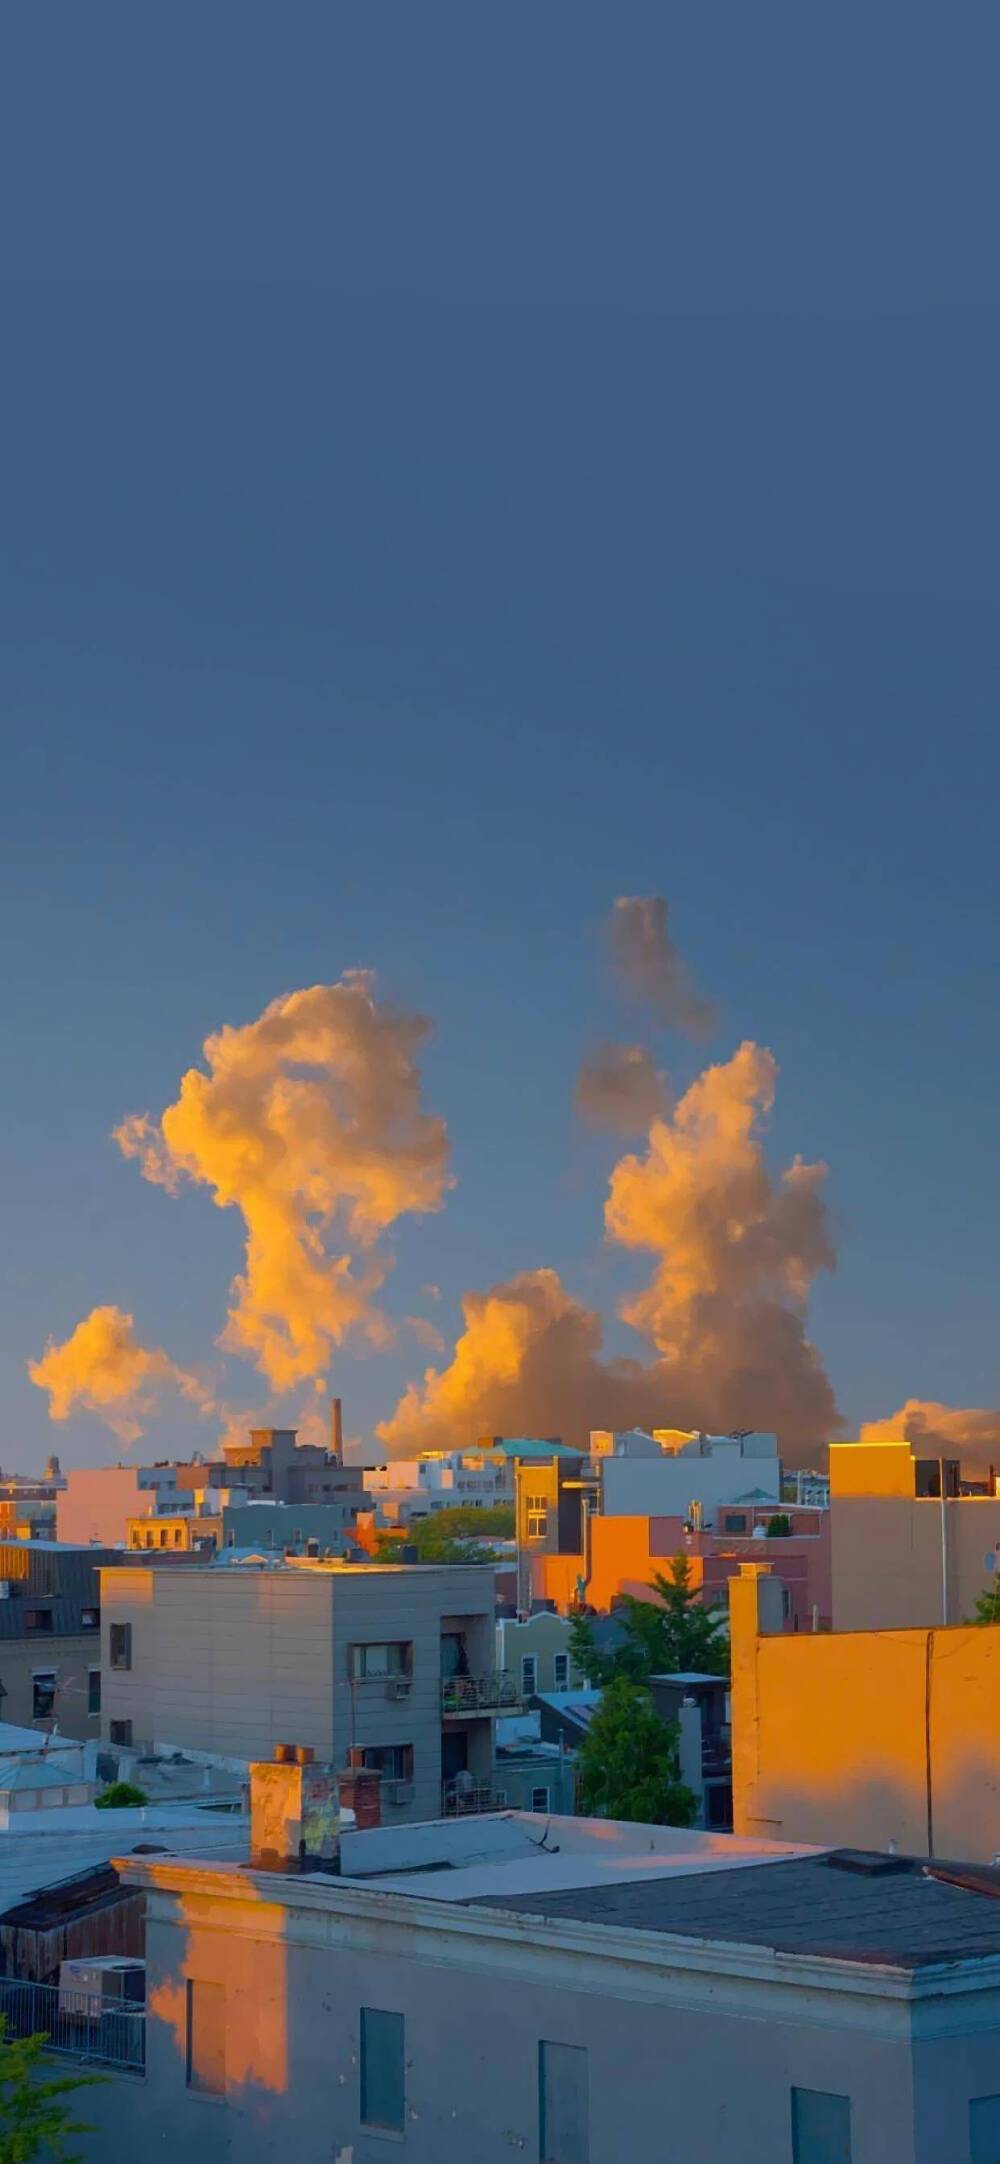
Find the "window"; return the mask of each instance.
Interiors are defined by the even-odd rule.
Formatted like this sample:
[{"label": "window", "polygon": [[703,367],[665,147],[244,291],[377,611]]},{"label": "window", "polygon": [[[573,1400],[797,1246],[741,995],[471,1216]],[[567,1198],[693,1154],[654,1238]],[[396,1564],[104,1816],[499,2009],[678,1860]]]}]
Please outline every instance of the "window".
[{"label": "window", "polygon": [[537,1656],[533,1654],[522,1655],[521,1662],[521,1690],[524,1697],[533,1696],[537,1690]]},{"label": "window", "polygon": [[128,1748],[132,1746],[133,1736],[133,1725],[131,1719],[111,1720],[109,1727],[109,1741],[114,1745]]},{"label": "window", "polygon": [[130,1623],[112,1623],[110,1627],[109,1642],[109,1652],[110,1668],[117,1670],[131,1670],[132,1662],[132,1628]]},{"label": "window", "polygon": [[794,2087],[791,2092],[792,2120],[793,2164],[851,2164],[850,2097],[834,2093]]},{"label": "window", "polygon": [[557,1653],[554,1657],[553,1669],[554,1673],[554,1687],[556,1691],[562,1691],[569,1688],[569,1653]]},{"label": "window", "polygon": [[190,2088],[207,2094],[222,2095],[225,2091],[225,1986],[188,1979],[187,1985],[187,2083]]},{"label": "window", "polygon": [[379,1642],[381,1643],[354,1644],[349,1647],[350,1676],[356,1680],[364,1680],[411,1674],[412,1668],[412,1642]]},{"label": "window", "polygon": [[969,2107],[970,2143],[970,2164],[1000,2164],[1000,2095],[989,2095],[971,2100]]},{"label": "window", "polygon": [[361,2121],[365,2124],[403,2132],[405,2116],[404,2017],[398,2013],[368,2008],[361,2008]]},{"label": "window", "polygon": [[531,1790],[531,1812],[547,1813],[550,1809],[550,1792],[548,1786],[537,1786]]},{"label": "window", "polygon": [[781,1599],[782,1603],[782,1616],[784,1620],[790,1619],[791,1613],[791,1595],[789,1589],[786,1587],[782,1589]]},{"label": "window", "polygon": [[368,1746],[363,1749],[362,1762],[366,1769],[378,1771],[385,1780],[413,1780],[413,1744],[407,1743],[382,1746]]},{"label": "window", "polygon": [[51,1633],[53,1626],[52,1612],[50,1608],[31,1608],[24,1611],[24,1627],[26,1631]]},{"label": "window", "polygon": [[81,1612],[81,1629],[98,1629],[100,1621],[100,1611],[97,1606],[84,1607]]},{"label": "window", "polygon": [[539,2045],[539,2154],[542,2164],[589,2164],[587,2052],[581,2048],[543,2041]]},{"label": "window", "polygon": [[161,1529],[159,1535],[159,1544],[161,1548],[168,1546],[168,1533],[167,1529]]},{"label": "window", "polygon": [[742,1512],[730,1512],[723,1515],[723,1532],[731,1534],[740,1534],[746,1532],[746,1514]]},{"label": "window", "polygon": [[33,1676],[33,1719],[46,1719],[53,1715],[56,1692],[56,1674],[52,1671],[34,1671]]},{"label": "window", "polygon": [[101,1669],[92,1667],[88,1672],[88,1713],[92,1715],[99,1714],[101,1709]]},{"label": "window", "polygon": [[174,1546],[181,1546],[183,1541],[183,1528],[179,1527],[174,1530]]}]

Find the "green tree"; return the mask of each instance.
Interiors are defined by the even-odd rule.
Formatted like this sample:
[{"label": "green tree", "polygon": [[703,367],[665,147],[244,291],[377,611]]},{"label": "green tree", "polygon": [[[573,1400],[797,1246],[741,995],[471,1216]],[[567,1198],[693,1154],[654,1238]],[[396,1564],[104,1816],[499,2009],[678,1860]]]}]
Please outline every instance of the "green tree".
[{"label": "green tree", "polygon": [[985,1589],[976,1599],[974,1612],[971,1622],[977,1625],[991,1625],[1000,1624],[1000,1578],[997,1578],[989,1589]]},{"label": "green tree", "polygon": [[702,1605],[692,1584],[688,1558],[682,1554],[670,1560],[666,1574],[656,1574],[650,1589],[659,1596],[656,1602],[626,1595],[614,1611],[621,1632],[617,1644],[606,1652],[595,1644],[592,1620],[576,1612],[572,1620],[569,1644],[571,1657],[591,1685],[603,1687],[618,1676],[642,1685],[653,1675],[690,1671],[722,1676],[728,1672],[728,1647],[720,1626],[720,1618]]},{"label": "green tree", "polygon": [[790,1519],[787,1513],[776,1513],[769,1518],[766,1528],[767,1538],[790,1537],[791,1531]]},{"label": "green tree", "polygon": [[49,2062],[45,2057],[46,2035],[40,2034],[7,2040],[6,2017],[0,2015],[0,2164],[35,2164],[35,2160],[44,2160],[44,2164],[78,2164],[80,2152],[71,2145],[75,2137],[92,2131],[87,2122],[75,2118],[67,2098],[76,2090],[102,2082],[103,2076],[88,2074],[49,2074]]},{"label": "green tree", "polygon": [[95,1807],[103,1809],[140,1808],[147,1804],[148,1796],[139,1786],[128,1781],[117,1781],[112,1783],[94,1798]]},{"label": "green tree", "polygon": [[606,1818],[689,1827],[697,1814],[697,1801],[692,1791],[680,1781],[677,1725],[664,1723],[655,1712],[650,1693],[621,1675],[608,1685],[592,1717],[577,1757],[580,1800],[583,1811]]},{"label": "green tree", "polygon": [[515,1522],[513,1506],[498,1505],[479,1509],[472,1506],[461,1506],[429,1514],[397,1532],[381,1532],[377,1538],[376,1560],[397,1560],[400,1545],[414,1545],[421,1562],[446,1563],[467,1563],[497,1560],[497,1551],[486,1544],[490,1538],[514,1538]]}]

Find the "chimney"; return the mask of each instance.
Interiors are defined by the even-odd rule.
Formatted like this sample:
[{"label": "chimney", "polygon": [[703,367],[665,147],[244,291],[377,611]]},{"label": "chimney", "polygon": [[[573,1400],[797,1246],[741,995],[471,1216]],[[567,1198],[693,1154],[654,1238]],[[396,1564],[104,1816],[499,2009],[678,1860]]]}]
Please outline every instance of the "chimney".
[{"label": "chimney", "polygon": [[381,1774],[377,1771],[364,1767],[362,1750],[353,1747],[348,1754],[348,1767],[339,1775],[339,1792],[342,1805],[354,1811],[356,1828],[360,1831],[379,1826],[381,1822],[380,1788]]},{"label": "chimney", "polygon": [[336,1871],[339,1867],[340,1815],[337,1778],[332,1766],[315,1763],[312,1747],[278,1743],[273,1761],[250,1765],[251,1814],[251,1868],[292,1874],[312,1870]]},{"label": "chimney", "polygon": [[332,1455],[338,1463],[343,1463],[342,1400],[338,1395],[331,1400],[331,1447]]}]

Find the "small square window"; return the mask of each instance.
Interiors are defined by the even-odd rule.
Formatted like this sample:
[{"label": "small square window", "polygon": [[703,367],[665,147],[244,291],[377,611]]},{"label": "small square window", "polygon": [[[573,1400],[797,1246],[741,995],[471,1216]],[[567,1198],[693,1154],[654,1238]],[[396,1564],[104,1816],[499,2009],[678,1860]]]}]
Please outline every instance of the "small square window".
[{"label": "small square window", "polygon": [[97,1606],[85,1607],[81,1610],[81,1628],[86,1629],[98,1629],[100,1622],[100,1611]]},{"label": "small square window", "polygon": [[531,1808],[532,1812],[546,1813],[550,1810],[550,1792],[548,1786],[537,1786],[532,1789],[531,1796]]},{"label": "small square window", "polygon": [[133,1740],[133,1724],[131,1719],[111,1720],[109,1727],[109,1740],[111,1744],[126,1748],[131,1748]]},{"label": "small square window", "polygon": [[851,2164],[850,2098],[841,2094],[794,2087],[791,2092],[793,2164]]},{"label": "small square window", "polygon": [[361,2119],[363,2124],[404,2132],[405,2119],[404,2017],[399,2013],[368,2008],[361,2008]]},{"label": "small square window", "polygon": [[26,1631],[41,1633],[51,1633],[53,1628],[53,1616],[50,1608],[29,1608],[24,1611],[24,1627]]}]

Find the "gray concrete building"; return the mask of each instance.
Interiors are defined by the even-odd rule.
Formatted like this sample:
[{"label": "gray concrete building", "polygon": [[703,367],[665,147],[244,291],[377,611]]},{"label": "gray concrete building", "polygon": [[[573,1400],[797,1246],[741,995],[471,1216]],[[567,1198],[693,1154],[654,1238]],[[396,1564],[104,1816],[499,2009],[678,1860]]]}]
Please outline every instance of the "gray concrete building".
[{"label": "gray concrete building", "polygon": [[103,1574],[102,1644],[104,1696],[102,1735],[111,1746],[204,1751],[243,1761],[270,1758],[277,1743],[292,1739],[315,1750],[317,1759],[344,1767],[352,1750],[382,1776],[382,1813],[387,1820],[436,1818],[466,1791],[490,1790],[495,1714],[518,1703],[516,1680],[497,1675],[494,1646],[494,1576],[492,1567],[356,1565],[297,1560],[271,1568],[189,1568],[178,1571],[128,1565]]},{"label": "gray concrete building", "polygon": [[987,1891],[928,1877],[919,1861],[802,1851],[671,1829],[514,1817],[343,1836],[339,1874],[285,1875],[255,1868],[134,1855],[118,1864],[124,1884],[146,1889],[149,1999],[144,2077],[121,2077],[86,2099],[93,2159],[192,2154],[205,2164],[274,2164],[292,2155],[338,2164],[378,2164],[394,2141],[417,2164],[623,2164],[958,2164],[997,2164],[1000,2112],[1000,1903]]},{"label": "gray concrete building", "polygon": [[0,1542],[0,1720],[79,1740],[99,1737],[101,1698],[100,1613],[100,1568],[115,1563],[114,1553],[44,1540]]}]

